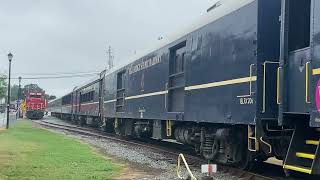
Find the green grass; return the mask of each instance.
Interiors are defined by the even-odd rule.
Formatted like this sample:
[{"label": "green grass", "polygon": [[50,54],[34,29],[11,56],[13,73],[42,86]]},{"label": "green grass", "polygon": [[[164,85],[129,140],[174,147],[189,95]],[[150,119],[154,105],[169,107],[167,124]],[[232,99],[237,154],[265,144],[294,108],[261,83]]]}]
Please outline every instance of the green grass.
[{"label": "green grass", "polygon": [[112,177],[120,171],[121,167],[119,164],[114,164],[109,160],[107,160],[102,156],[94,152],[89,145],[83,144],[63,135],[53,133],[46,130],[33,127],[31,121],[21,121],[6,131],[0,131],[0,180],[65,180],[71,180],[104,179],[112,179]]}]

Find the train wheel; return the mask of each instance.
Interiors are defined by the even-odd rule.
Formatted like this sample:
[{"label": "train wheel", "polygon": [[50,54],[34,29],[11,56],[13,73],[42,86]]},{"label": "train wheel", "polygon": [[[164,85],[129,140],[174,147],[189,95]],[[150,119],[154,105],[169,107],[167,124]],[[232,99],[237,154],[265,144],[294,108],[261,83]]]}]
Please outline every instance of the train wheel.
[{"label": "train wheel", "polygon": [[248,146],[247,137],[242,136],[240,135],[244,133],[240,131],[238,131],[237,134],[237,141],[240,142],[240,143],[236,146],[233,147],[237,149],[236,151],[239,153],[237,157],[241,157],[240,158],[238,163],[236,163],[236,167],[243,170],[249,170],[253,168],[254,166],[254,164],[252,156],[252,152],[248,150]]},{"label": "train wheel", "polygon": [[115,129],[114,126],[114,121],[111,119],[105,119],[104,123],[105,121],[105,131],[109,133],[114,133],[115,132],[114,129]]},{"label": "train wheel", "polygon": [[83,126],[87,123],[85,123],[86,121],[86,117],[80,116],[79,118],[78,125]]},{"label": "train wheel", "polygon": [[114,123],[113,125],[115,134],[119,135],[120,136],[125,136],[125,132],[124,123],[123,124],[121,119],[116,119],[115,118]]},{"label": "train wheel", "polygon": [[250,156],[250,152],[246,149],[247,150],[243,151],[242,156],[243,154],[242,158],[243,157],[239,163],[238,163],[237,167],[243,170],[249,170],[253,168],[254,164]]},{"label": "train wheel", "polygon": [[97,127],[100,131],[105,132],[106,130],[106,122],[105,121],[107,120],[101,120],[99,117],[97,120]]},{"label": "train wheel", "polygon": [[71,123],[73,124],[77,124],[77,122],[78,116],[74,115],[73,114]]}]

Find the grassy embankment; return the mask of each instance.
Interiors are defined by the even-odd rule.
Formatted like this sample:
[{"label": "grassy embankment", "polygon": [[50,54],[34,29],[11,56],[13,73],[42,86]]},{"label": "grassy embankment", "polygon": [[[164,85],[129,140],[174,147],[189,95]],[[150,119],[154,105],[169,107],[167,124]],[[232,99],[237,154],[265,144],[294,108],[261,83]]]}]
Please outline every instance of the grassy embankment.
[{"label": "grassy embankment", "polygon": [[120,165],[114,164],[109,160],[104,159],[103,156],[96,154],[89,146],[62,135],[53,133],[46,130],[33,127],[31,121],[21,121],[7,130],[0,130],[0,180],[40,179],[47,180],[76,180],[99,179],[111,179],[120,169]]}]

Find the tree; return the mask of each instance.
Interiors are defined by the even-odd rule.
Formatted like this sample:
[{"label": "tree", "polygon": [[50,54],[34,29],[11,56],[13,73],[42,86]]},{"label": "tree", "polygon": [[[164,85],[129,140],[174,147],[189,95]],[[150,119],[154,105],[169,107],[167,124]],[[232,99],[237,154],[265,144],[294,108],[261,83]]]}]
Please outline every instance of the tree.
[{"label": "tree", "polygon": [[44,93],[45,91],[36,84],[27,84],[27,86],[26,84],[22,90],[22,94],[26,95],[27,93],[32,92],[40,92]]},{"label": "tree", "polygon": [[50,95],[48,99],[48,100],[52,100],[56,99],[56,96],[54,95]]},{"label": "tree", "polygon": [[[45,91],[40,87],[36,84],[28,84],[21,88],[21,94],[20,99],[24,99],[27,94],[27,93],[32,92],[38,92],[45,93]],[[15,84],[11,86],[11,100],[14,101],[18,100],[19,92],[19,86]],[[53,95],[45,94],[45,98],[48,100],[52,100],[56,99],[56,96]],[[4,92],[3,97],[7,96],[6,95],[6,84],[4,81]],[[1,89],[0,88],[0,93],[1,93]],[[0,100],[1,98],[1,94],[0,95]],[[0,84],[1,86],[1,82],[0,80]],[[0,79],[1,81],[1,77]]]},{"label": "tree", "polygon": [[57,99],[56,98],[56,96],[47,94],[45,94],[45,98],[50,101],[51,100]]},{"label": "tree", "polygon": [[7,76],[0,74],[0,100],[5,97],[6,97],[6,90],[7,92],[6,88],[7,90],[6,86],[7,88],[6,77]]},{"label": "tree", "polygon": [[23,99],[27,93],[32,92],[40,92],[45,94],[45,96],[45,97],[47,100],[51,100],[56,99],[56,96],[47,94],[44,93],[46,92],[40,87],[36,84],[28,84],[24,86],[21,91],[22,92],[22,96],[24,97],[20,97]]},{"label": "tree", "polygon": [[[11,86],[11,100],[14,101],[18,100],[19,88],[19,86],[14,84],[15,85]],[[22,98],[21,96],[20,98]]]}]

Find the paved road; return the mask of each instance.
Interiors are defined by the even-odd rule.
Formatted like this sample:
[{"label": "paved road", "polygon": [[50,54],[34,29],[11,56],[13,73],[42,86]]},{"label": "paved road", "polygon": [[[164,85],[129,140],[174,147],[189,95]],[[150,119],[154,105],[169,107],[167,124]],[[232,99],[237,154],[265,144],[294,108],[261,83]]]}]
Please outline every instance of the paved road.
[{"label": "paved road", "polygon": [[[5,127],[6,125],[6,113],[0,113],[0,127]],[[17,122],[16,121],[16,113],[10,113],[10,124]]]}]

